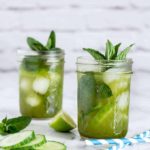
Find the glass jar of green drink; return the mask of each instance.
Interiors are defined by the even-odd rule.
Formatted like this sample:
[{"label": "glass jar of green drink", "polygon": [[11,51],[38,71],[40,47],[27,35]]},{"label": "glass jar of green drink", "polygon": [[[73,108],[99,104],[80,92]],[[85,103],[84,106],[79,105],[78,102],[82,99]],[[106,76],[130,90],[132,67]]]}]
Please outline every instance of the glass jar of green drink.
[{"label": "glass jar of green drink", "polygon": [[[46,46],[43,46],[41,43],[36,40],[32,38],[28,38],[27,41],[29,45],[32,50],[24,52],[23,51],[19,51],[19,59],[20,63],[19,70],[19,92],[20,106],[20,110],[22,115],[29,116],[35,118],[49,118],[54,116],[61,110],[62,104],[63,81],[64,67],[64,52],[60,48],[56,48],[55,45],[55,33],[51,32],[49,39]],[[51,45],[50,43],[51,40]]]},{"label": "glass jar of green drink", "polygon": [[[124,50],[118,54],[119,44],[113,46],[111,42],[107,40],[106,47],[106,51],[105,55],[104,55],[98,51],[89,48],[84,50],[90,53],[95,59],[80,57],[77,60],[77,66],[78,88],[78,129],[81,137],[96,138],[120,138],[125,136],[128,130],[128,126],[130,95],[130,85],[132,70],[132,59],[126,59],[127,52],[131,48],[132,44]],[[111,56],[116,52],[115,56]],[[114,50],[114,52],[111,51]]]}]

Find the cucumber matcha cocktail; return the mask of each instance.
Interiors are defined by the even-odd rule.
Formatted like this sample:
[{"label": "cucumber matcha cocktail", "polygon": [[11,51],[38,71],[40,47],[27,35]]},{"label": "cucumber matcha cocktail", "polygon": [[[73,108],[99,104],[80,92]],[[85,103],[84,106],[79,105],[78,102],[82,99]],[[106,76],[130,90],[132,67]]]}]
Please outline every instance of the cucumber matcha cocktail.
[{"label": "cucumber matcha cocktail", "polygon": [[119,52],[119,48],[121,44],[114,45],[108,40],[106,44],[106,50],[105,55],[93,49],[89,48],[85,48],[82,50],[89,52],[95,59],[91,59],[80,57],[77,60],[77,65],[78,87],[78,126],[79,132],[82,137],[97,138],[120,138],[125,136],[127,132],[128,128],[128,114],[129,110],[130,90],[130,82],[132,71],[132,59],[126,59],[127,54],[133,45],[131,45],[123,50],[124,51]]},{"label": "cucumber matcha cocktail", "polygon": [[29,116],[35,118],[47,118],[52,117],[58,113],[61,109],[62,105],[62,97],[63,85],[64,63],[64,52],[60,48],[56,48],[56,40],[55,33],[53,30],[50,34],[47,44],[45,46],[36,40],[30,37],[27,38],[27,42],[29,46],[31,49],[28,53],[23,55],[20,62],[19,74],[20,74],[19,82],[19,86],[20,94],[19,96],[20,100],[20,110],[23,115]]}]

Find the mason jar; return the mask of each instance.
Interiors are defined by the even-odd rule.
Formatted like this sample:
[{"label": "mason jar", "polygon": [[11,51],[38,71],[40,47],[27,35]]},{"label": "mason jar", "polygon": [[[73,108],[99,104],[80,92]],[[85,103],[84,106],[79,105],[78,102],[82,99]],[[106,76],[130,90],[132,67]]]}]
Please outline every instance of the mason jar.
[{"label": "mason jar", "polygon": [[130,99],[130,85],[132,70],[132,59],[120,60],[112,60],[108,61],[106,60],[98,61],[86,58],[80,57],[77,60],[77,67],[78,89],[78,128],[79,132],[82,137],[95,138],[121,138],[125,136],[128,130],[129,107]]},{"label": "mason jar", "polygon": [[19,93],[20,107],[20,111],[22,115],[29,116],[35,118],[49,118],[54,116],[60,111],[62,107],[63,87],[64,65],[64,54],[63,50],[54,50],[56,51],[42,52],[41,54],[37,52],[31,51],[19,51],[19,63],[20,61],[19,70]]}]

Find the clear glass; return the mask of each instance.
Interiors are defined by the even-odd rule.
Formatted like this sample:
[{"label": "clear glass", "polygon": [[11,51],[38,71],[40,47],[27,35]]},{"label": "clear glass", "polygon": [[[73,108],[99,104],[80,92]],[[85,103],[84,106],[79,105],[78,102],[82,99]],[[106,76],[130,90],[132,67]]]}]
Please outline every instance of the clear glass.
[{"label": "clear glass", "polygon": [[54,116],[60,111],[62,107],[63,87],[64,65],[64,53],[61,49],[56,51],[52,51],[47,53],[43,51],[43,55],[36,52],[29,51],[27,52],[19,51],[19,63],[20,61],[19,70],[19,93],[20,107],[20,111],[22,115],[29,116],[35,118],[49,118]]},{"label": "clear glass", "polygon": [[121,61],[97,61],[81,57],[77,59],[77,67],[78,89],[78,128],[79,132],[82,137],[95,138],[120,138],[125,136],[128,130],[129,103],[130,101],[130,85],[132,70],[132,60],[130,59],[125,60]]}]

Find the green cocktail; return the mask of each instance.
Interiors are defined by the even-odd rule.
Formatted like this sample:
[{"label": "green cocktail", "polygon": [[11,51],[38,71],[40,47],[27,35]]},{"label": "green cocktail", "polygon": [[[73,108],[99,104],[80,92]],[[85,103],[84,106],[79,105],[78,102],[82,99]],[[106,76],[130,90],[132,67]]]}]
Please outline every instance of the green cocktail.
[{"label": "green cocktail", "polygon": [[[77,61],[77,66],[78,88],[78,128],[79,132],[82,137],[97,138],[120,138],[125,136],[128,130],[128,115],[129,111],[130,93],[130,84],[132,69],[132,60],[128,59],[124,59],[108,60],[104,59],[98,60],[94,60],[80,57]],[[92,54],[95,52],[92,48]]]},{"label": "green cocktail", "polygon": [[[34,118],[47,118],[52,117],[58,113],[61,109],[62,105],[62,97],[63,85],[64,63],[64,54],[62,50],[54,47],[46,50],[47,49],[42,48],[42,51],[37,45],[40,43],[33,45],[31,43],[30,48],[31,46],[32,50],[35,45],[37,46],[37,50],[31,51],[27,53],[22,56],[20,65],[19,70],[19,89],[20,109],[21,113],[26,116],[30,116]],[[36,41],[34,40],[33,44]]]}]

